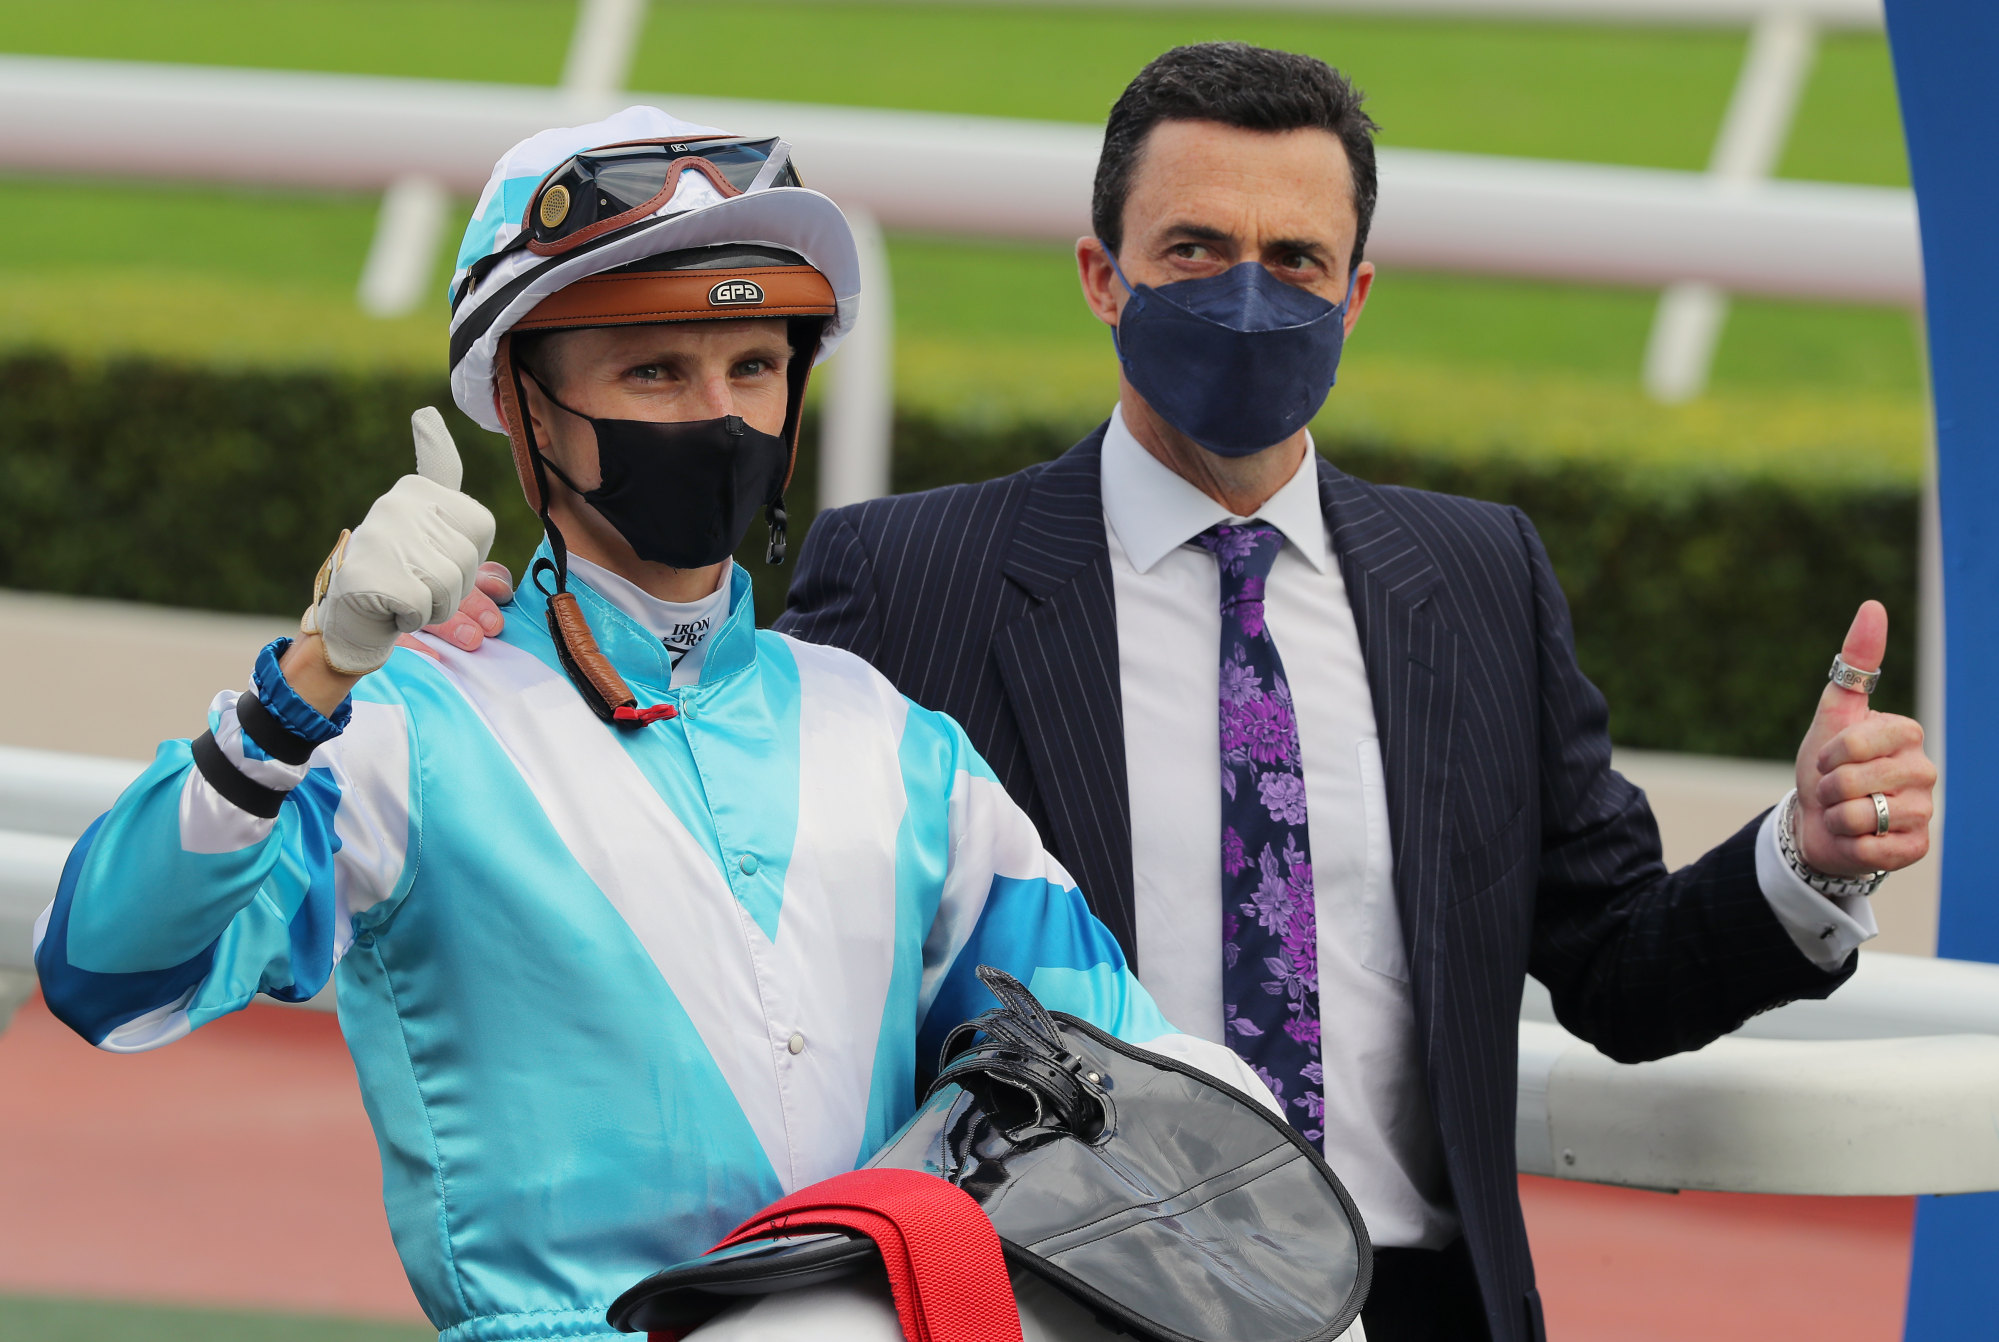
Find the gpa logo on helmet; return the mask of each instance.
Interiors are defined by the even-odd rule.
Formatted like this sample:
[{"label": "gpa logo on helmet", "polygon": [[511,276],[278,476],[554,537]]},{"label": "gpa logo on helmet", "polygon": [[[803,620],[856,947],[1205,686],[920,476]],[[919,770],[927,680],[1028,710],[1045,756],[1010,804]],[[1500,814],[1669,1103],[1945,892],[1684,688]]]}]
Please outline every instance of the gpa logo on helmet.
[{"label": "gpa logo on helmet", "polygon": [[761,305],[765,300],[765,293],[758,283],[746,279],[731,279],[717,282],[709,292],[708,301],[711,306],[746,306]]}]

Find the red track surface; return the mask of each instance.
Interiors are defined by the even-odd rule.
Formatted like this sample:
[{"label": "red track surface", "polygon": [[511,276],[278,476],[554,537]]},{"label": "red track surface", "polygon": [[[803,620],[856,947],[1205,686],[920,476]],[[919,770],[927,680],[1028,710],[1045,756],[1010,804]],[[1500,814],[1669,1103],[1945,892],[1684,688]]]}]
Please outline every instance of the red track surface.
[{"label": "red track surface", "polygon": [[[262,1006],[208,1027],[166,1050],[139,1056],[105,1056],[68,1034],[36,999],[23,1008],[0,1044],[0,1292],[124,1298],[421,1321],[387,1237],[375,1150],[336,1023],[329,1016]],[[1551,1332],[1557,1342],[1765,1342],[1890,1342],[1900,1336],[1913,1208],[1910,1199],[1827,1199],[1650,1194],[1526,1177],[1521,1185]]]}]

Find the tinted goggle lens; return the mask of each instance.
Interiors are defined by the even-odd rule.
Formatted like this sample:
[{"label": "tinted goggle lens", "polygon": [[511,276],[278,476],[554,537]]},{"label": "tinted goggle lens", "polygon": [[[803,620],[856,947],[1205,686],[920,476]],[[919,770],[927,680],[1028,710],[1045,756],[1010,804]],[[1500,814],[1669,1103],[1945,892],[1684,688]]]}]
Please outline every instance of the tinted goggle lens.
[{"label": "tinted goggle lens", "polygon": [[[773,139],[700,141],[634,146],[578,155],[549,177],[528,212],[528,232],[534,241],[550,245],[602,221],[636,209],[660,195],[677,169],[673,166],[689,158],[703,159],[739,192],[747,191],[765,167],[781,141]],[[787,161],[771,186],[799,186],[798,176]]]}]

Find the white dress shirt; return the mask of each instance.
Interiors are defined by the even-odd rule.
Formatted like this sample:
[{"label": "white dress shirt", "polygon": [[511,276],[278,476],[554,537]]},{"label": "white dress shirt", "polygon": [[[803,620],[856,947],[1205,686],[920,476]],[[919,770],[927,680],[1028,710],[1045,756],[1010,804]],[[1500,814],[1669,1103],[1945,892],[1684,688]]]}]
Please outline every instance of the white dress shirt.
[{"label": "white dress shirt", "polygon": [[[1316,896],[1325,1106],[1324,1151],[1355,1199],[1377,1245],[1438,1248],[1459,1233],[1423,1072],[1393,881],[1387,795],[1374,710],[1356,626],[1321,511],[1314,451],[1308,450],[1296,474],[1254,514],[1285,537],[1266,584],[1265,619],[1290,683],[1299,728]],[[1220,586],[1213,557],[1189,542],[1211,525],[1240,519],[1150,455],[1114,412],[1102,447],[1101,486],[1115,598],[1132,834],[1136,924],[1141,975],[1169,1021],[1190,1034],[1223,1043],[1221,797],[1218,726]],[[1876,931],[1865,899],[1829,902],[1799,880],[1778,854],[1773,823],[1765,823],[1758,842],[1758,883],[1800,950],[1828,970]]]}]

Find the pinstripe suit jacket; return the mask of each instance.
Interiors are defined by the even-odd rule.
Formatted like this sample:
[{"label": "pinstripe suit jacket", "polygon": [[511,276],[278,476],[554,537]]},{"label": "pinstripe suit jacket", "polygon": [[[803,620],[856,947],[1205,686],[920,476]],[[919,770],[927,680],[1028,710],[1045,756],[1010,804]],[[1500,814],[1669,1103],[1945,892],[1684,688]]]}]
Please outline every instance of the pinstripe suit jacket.
[{"label": "pinstripe suit jacket", "polygon": [[[1374,703],[1388,787],[1395,878],[1426,1080],[1494,1342],[1538,1338],[1543,1330],[1514,1174],[1518,1009],[1527,972],[1548,985],[1563,1024],[1614,1058],[1633,1062],[1698,1047],[1782,1001],[1827,995],[1853,968],[1828,976],[1798,953],[1757,887],[1752,824],[1689,867],[1668,874],[1645,795],[1611,769],[1606,702],[1576,666],[1567,605],[1535,530],[1517,508],[1358,481],[1318,461],[1321,504],[1353,608]],[[914,700],[957,717],[1139,968],[1113,590],[1100,493],[1100,429],[1056,461],[992,481],[872,501],[820,514],[804,544],[781,629],[860,653]]]}]

